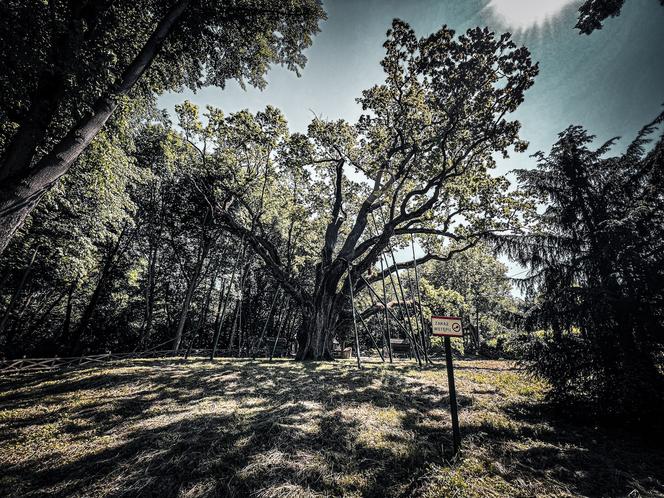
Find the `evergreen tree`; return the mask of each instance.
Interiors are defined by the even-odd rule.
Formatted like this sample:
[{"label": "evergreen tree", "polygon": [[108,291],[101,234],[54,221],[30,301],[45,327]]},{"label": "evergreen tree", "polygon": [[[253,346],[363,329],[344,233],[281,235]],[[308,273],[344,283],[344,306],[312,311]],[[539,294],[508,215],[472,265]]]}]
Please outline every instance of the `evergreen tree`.
[{"label": "evergreen tree", "polygon": [[574,399],[591,403],[598,413],[641,416],[661,410],[663,388],[661,371],[664,340],[664,142],[662,137],[648,149],[649,137],[664,120],[664,113],[644,129],[621,156],[606,157],[615,139],[594,150],[589,147],[594,137],[578,126],[572,126],[560,134],[549,155],[537,154],[538,168],[517,172],[520,185],[546,206],[529,235],[509,239],[506,245],[508,254],[530,268],[531,276],[523,282],[537,297],[537,307],[532,313],[533,326],[545,328],[544,339],[530,342],[527,359],[532,369],[547,378],[554,387],[552,394],[559,401]]}]

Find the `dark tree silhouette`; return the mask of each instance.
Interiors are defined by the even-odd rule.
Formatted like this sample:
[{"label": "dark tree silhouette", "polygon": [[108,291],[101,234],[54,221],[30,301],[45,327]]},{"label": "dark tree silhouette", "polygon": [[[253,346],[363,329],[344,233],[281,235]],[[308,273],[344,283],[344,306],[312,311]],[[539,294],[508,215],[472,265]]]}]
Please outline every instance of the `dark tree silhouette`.
[{"label": "dark tree silhouette", "polygon": [[[619,16],[625,0],[586,0],[579,9],[579,14],[578,21],[575,27],[580,30],[581,33],[589,35],[594,31],[603,27],[603,22],[610,17],[615,17]],[[660,4],[664,5],[664,0],[660,0]]]},{"label": "dark tree silhouette", "polygon": [[572,126],[560,134],[549,155],[538,153],[538,169],[517,171],[520,184],[547,207],[529,235],[511,238],[506,245],[508,254],[530,268],[531,276],[523,282],[537,297],[538,304],[531,317],[533,328],[546,330],[544,338],[532,340],[527,349],[527,358],[534,371],[546,377],[554,386],[553,395],[558,401],[574,399],[590,402],[599,413],[642,416],[661,410],[663,387],[661,370],[664,347],[664,198],[664,138],[648,149],[649,137],[664,120],[664,113],[644,129],[621,156],[605,158],[615,138],[593,151],[588,146],[594,137],[578,126]]}]

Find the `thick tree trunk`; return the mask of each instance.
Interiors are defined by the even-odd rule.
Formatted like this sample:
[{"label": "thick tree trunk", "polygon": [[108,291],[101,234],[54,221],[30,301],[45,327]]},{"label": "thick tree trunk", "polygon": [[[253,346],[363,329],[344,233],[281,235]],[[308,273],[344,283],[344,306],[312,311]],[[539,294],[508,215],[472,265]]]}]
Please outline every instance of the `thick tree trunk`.
[{"label": "thick tree trunk", "polygon": [[332,356],[330,348],[333,337],[340,315],[339,302],[336,298],[335,294],[323,292],[318,298],[316,304],[309,309],[303,310],[303,321],[297,335],[298,343],[298,351],[296,356],[296,360],[331,360]]},{"label": "thick tree trunk", "polygon": [[[50,152],[31,167],[31,161],[35,151],[34,138],[21,143],[17,150],[11,154],[12,162],[3,165],[0,192],[0,255],[4,250],[15,232],[35,206],[43,194],[47,192],[61,176],[66,173],[102,128],[115,110],[122,96],[126,95],[134,86],[153,61],[170,33],[191,0],[179,0],[162,20],[115,86],[95,103],[91,113],[79,121],[59,143]],[[14,150],[17,146],[11,143],[8,148]],[[24,134],[20,134],[16,139],[21,141]]]}]

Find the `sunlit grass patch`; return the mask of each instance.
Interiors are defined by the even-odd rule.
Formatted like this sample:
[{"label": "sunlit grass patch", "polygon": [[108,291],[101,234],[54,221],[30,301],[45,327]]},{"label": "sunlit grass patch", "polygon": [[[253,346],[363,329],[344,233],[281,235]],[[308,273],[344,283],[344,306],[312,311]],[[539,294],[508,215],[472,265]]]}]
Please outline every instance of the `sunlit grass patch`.
[{"label": "sunlit grass patch", "polygon": [[543,381],[529,377],[522,373],[513,371],[487,371],[475,370],[465,371],[459,371],[458,377],[463,381],[469,381],[473,384],[478,384],[495,389],[505,396],[519,396],[537,398],[543,395],[546,389],[546,385]]},{"label": "sunlit grass patch", "polygon": [[61,372],[53,376],[32,375],[0,381],[0,466],[8,470],[0,475],[0,494],[17,497],[52,494],[67,496],[298,496],[564,496],[590,494],[598,488],[607,496],[626,494],[636,488],[644,496],[664,491],[657,469],[664,468],[661,454],[650,452],[645,460],[614,437],[602,439],[546,419],[538,409],[544,387],[505,362],[486,360],[456,362],[463,450],[453,459],[445,364],[418,368],[414,361],[401,361],[392,365],[367,360],[360,371],[352,359],[330,363],[298,363],[291,361],[241,360],[224,358],[217,360],[150,360],[124,361],[101,368]]}]

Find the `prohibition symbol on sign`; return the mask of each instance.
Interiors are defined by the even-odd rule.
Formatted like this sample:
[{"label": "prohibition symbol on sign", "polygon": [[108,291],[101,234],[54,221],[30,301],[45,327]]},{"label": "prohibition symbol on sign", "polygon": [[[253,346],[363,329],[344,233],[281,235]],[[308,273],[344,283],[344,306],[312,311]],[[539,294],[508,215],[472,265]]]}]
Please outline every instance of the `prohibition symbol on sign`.
[{"label": "prohibition symbol on sign", "polygon": [[461,319],[460,317],[438,316],[432,316],[432,335],[436,336],[463,337],[463,329]]}]

